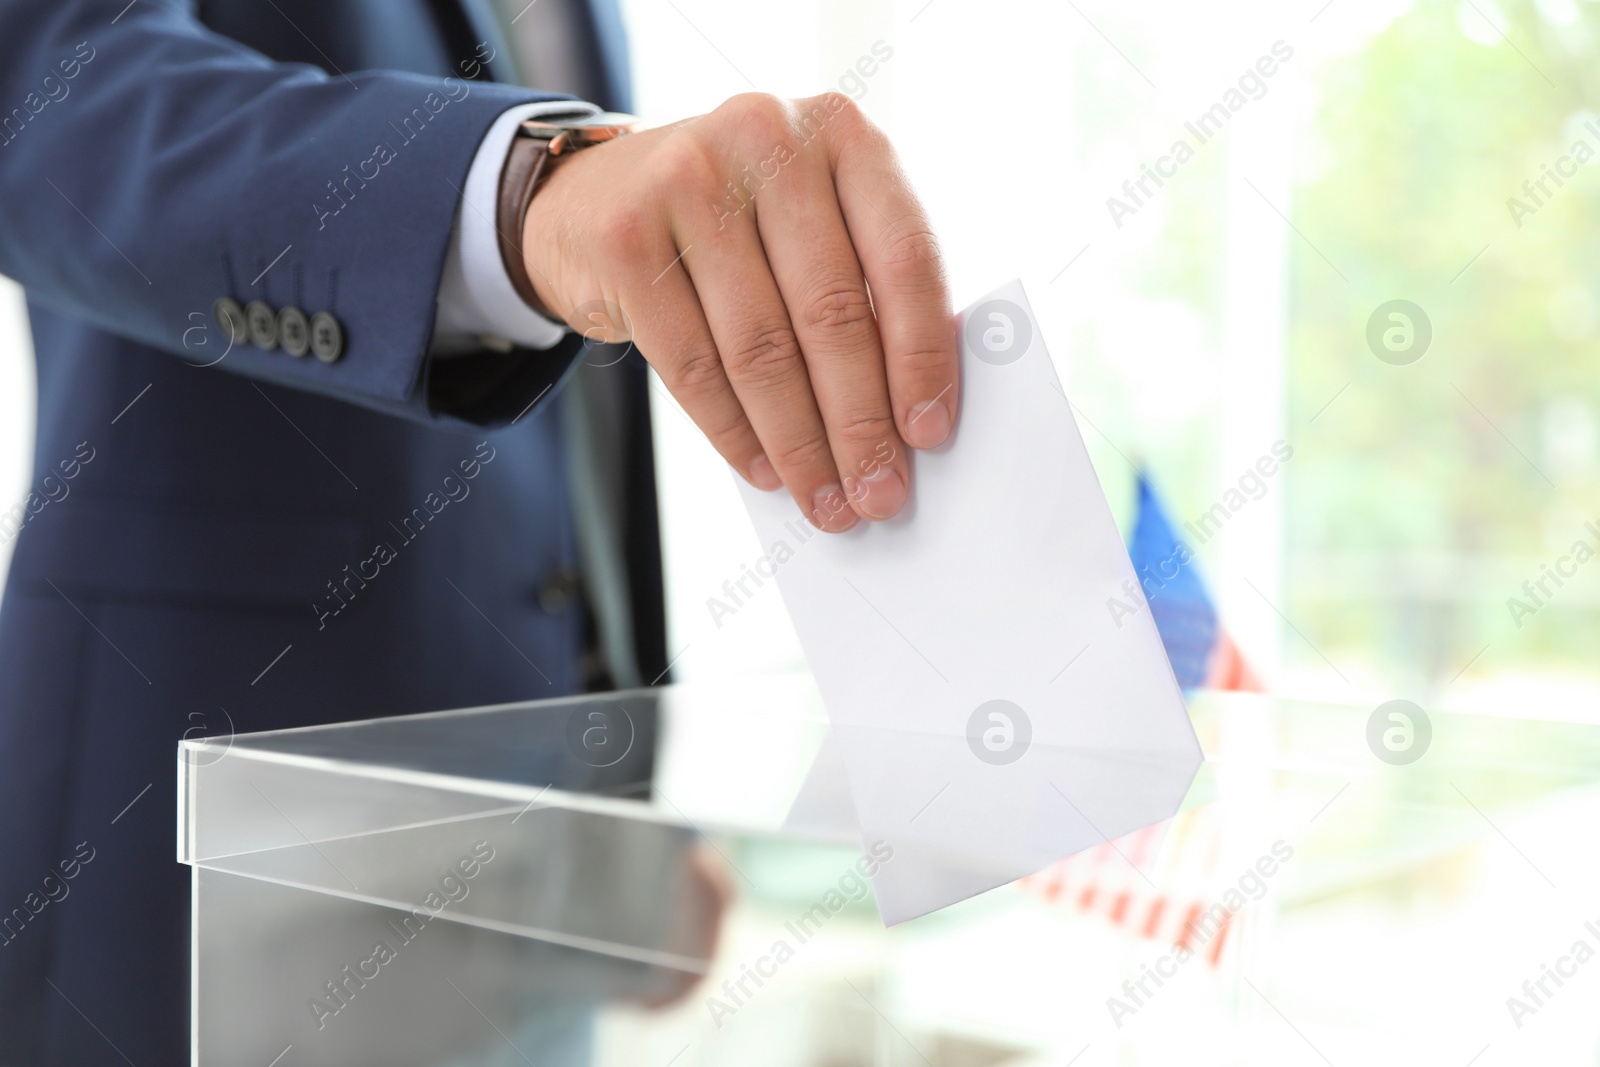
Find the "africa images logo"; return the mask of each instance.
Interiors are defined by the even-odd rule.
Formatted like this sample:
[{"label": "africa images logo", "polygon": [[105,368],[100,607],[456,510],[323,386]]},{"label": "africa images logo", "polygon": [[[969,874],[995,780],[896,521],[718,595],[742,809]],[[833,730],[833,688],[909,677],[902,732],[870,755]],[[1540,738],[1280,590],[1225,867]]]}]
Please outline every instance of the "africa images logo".
[{"label": "africa images logo", "polygon": [[1015,362],[1027,352],[1032,340],[1032,325],[1028,315],[1015,303],[1002,299],[992,299],[984,302],[968,316],[965,326],[965,339],[970,350],[981,360],[992,365],[1001,366]]},{"label": "africa images logo", "polygon": [[993,766],[1009,765],[1021,759],[1030,746],[1032,740],[1031,721],[1021,707],[1009,700],[993,699],[980,704],[970,715],[966,725],[967,746],[980,761]]}]

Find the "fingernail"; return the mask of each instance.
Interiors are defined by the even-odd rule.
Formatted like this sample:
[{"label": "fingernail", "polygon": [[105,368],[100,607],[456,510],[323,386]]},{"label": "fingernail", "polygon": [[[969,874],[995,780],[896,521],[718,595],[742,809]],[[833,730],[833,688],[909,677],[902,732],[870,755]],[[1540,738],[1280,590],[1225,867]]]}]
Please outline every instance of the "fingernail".
[{"label": "fingernail", "polygon": [[880,467],[869,476],[860,480],[861,492],[856,502],[860,510],[873,519],[888,519],[898,513],[905,504],[907,493],[905,481],[895,469],[886,465]]},{"label": "fingernail", "polygon": [[782,482],[766,455],[762,453],[757,455],[749,464],[747,477],[755,487],[764,491],[771,491],[780,487]]},{"label": "fingernail", "polygon": [[854,526],[859,520],[839,483],[833,483],[817,491],[814,497],[809,519],[817,528],[826,532],[842,532]]},{"label": "fingernail", "polygon": [[912,447],[920,449],[930,449],[943,443],[949,435],[951,428],[951,417],[949,409],[941,400],[922,402],[913,406],[909,414],[906,437]]}]

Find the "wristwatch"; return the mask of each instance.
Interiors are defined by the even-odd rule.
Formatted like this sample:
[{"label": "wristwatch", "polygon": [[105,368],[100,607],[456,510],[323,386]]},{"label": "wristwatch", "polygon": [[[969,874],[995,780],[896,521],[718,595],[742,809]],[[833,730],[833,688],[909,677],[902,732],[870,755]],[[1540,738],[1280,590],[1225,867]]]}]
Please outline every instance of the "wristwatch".
[{"label": "wristwatch", "polygon": [[640,122],[635,116],[616,112],[604,112],[584,117],[557,120],[531,119],[521,123],[512,142],[500,179],[496,225],[502,258],[513,287],[530,307],[552,319],[559,318],[543,306],[528,275],[522,248],[523,221],[534,194],[553,170],[552,159],[617,138],[635,130]]}]

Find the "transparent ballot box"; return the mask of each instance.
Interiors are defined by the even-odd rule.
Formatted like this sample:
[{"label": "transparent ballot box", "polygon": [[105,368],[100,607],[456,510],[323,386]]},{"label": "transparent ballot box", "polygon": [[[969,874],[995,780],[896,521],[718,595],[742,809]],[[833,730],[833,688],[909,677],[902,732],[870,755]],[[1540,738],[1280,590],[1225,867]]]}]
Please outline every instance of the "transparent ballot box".
[{"label": "transparent ballot box", "polygon": [[[1175,818],[1087,849],[1018,882],[886,929],[870,894],[876,858],[862,846],[843,779],[812,774],[829,725],[809,678],[790,676],[635,691],[182,742],[179,859],[193,867],[193,1062],[204,1065],[731,1067],[1257,1064],[1592,1063],[1600,1046],[1599,967],[1571,961],[1578,940],[1600,950],[1600,870],[1592,834],[1600,808],[1600,727],[1425,711],[1401,721],[1375,708],[1214,693],[1190,694],[1190,710],[1208,759]],[[1538,987],[1546,963],[1578,976]]]}]

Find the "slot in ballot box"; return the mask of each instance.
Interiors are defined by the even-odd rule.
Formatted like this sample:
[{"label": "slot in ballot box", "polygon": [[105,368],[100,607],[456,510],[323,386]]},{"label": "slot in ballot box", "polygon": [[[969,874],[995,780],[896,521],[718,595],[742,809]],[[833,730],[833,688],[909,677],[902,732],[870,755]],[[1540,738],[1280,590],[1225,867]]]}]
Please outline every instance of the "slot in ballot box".
[{"label": "slot in ballot box", "polygon": [[1507,998],[1581,938],[1600,949],[1600,861],[1590,840],[1600,808],[1600,727],[1431,712],[1400,721],[1373,709],[1239,694],[1192,693],[1190,709],[1209,759],[1176,818],[1067,858],[1030,878],[886,930],[877,915],[843,776],[825,772],[826,714],[808,677],[787,676],[584,696],[180,743],[179,859],[193,867],[192,1062],[207,1066],[592,1067],[911,1067],[1338,1062],[1407,1064],[1488,1050],[1477,1063],[1581,1062],[1600,1042],[1590,991],[1544,997],[1520,1020],[1507,1018]]}]

